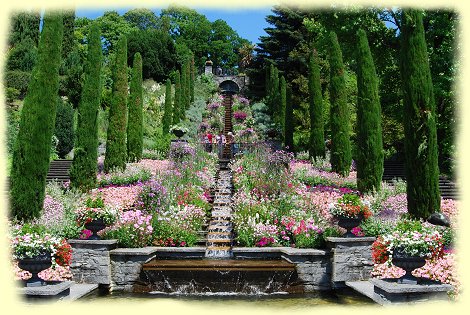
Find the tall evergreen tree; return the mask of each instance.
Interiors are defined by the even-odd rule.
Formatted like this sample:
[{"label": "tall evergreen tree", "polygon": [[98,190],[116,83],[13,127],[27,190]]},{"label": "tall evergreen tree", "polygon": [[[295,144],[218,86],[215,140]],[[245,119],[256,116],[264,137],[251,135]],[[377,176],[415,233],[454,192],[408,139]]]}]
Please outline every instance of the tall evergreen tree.
[{"label": "tall evergreen tree", "polygon": [[168,135],[169,129],[172,122],[173,111],[172,104],[171,84],[171,80],[167,78],[166,85],[165,99],[164,110],[164,115],[162,120],[163,128],[163,134],[164,136]]},{"label": "tall evergreen tree", "polygon": [[105,172],[109,172],[115,168],[124,170],[126,166],[127,156],[126,135],[127,117],[128,112],[127,105],[128,84],[127,71],[127,40],[125,35],[121,35],[117,43],[115,61],[113,72],[113,93],[109,113],[109,118],[104,166]]},{"label": "tall evergreen tree", "polygon": [[40,32],[40,12],[36,11],[30,12],[21,12],[13,15],[11,23],[11,29],[9,37],[9,45],[14,46],[19,43],[27,39],[31,39],[35,47],[38,45]]},{"label": "tall evergreen tree", "polygon": [[404,9],[401,14],[401,42],[400,69],[402,81],[404,113],[405,149],[405,165],[407,184],[407,191],[408,211],[411,216],[417,218],[426,218],[432,213],[440,210],[439,178],[435,107],[433,89],[426,45],[421,11],[413,9]]},{"label": "tall evergreen tree", "polygon": [[186,108],[190,108],[189,107],[191,103],[191,65],[191,61],[189,58],[186,63],[186,81],[186,99],[187,105],[186,103]]},{"label": "tall evergreen tree", "polygon": [[143,102],[142,79],[142,58],[140,53],[136,53],[134,57],[131,82],[130,87],[130,93],[128,106],[129,114],[127,129],[127,151],[128,161],[133,162],[137,162],[142,159],[143,147]]},{"label": "tall evergreen tree", "polygon": [[65,60],[71,51],[74,49],[75,45],[74,29],[75,17],[75,11],[73,10],[65,10],[63,13],[63,25],[64,23],[62,50],[62,59]]},{"label": "tall evergreen tree", "polygon": [[196,75],[195,70],[195,65],[194,56],[192,56],[190,66],[190,71],[191,75],[190,76],[190,101],[191,103],[194,102],[194,87]]},{"label": "tall evergreen tree", "polygon": [[181,104],[181,90],[180,73],[178,69],[175,74],[175,92],[174,99],[173,114],[172,121],[173,125],[178,124],[184,117],[184,109],[182,105]]},{"label": "tall evergreen tree", "polygon": [[187,68],[188,64],[186,60],[182,66],[181,73],[181,109],[186,110],[188,107],[189,102],[188,101],[189,92],[188,89],[188,84],[189,80],[188,79],[188,73]]},{"label": "tall evergreen tree", "polygon": [[286,103],[286,81],[284,76],[281,76],[280,85],[280,120],[282,133],[284,136],[285,132],[285,123]]},{"label": "tall evergreen tree", "polygon": [[331,106],[330,113],[331,141],[331,154],[330,159],[332,170],[342,176],[348,176],[352,160],[350,140],[350,119],[347,105],[346,84],[345,85],[344,71],[345,71],[341,52],[336,33],[331,32],[329,38],[330,42],[328,48],[329,52],[330,76],[330,102]]},{"label": "tall evergreen tree", "polygon": [[357,187],[362,192],[369,192],[375,190],[380,190],[383,171],[383,161],[384,157],[383,152],[381,118],[381,109],[378,91],[378,80],[372,56],[365,31],[361,29],[358,32],[358,54],[357,59],[358,63],[357,80],[358,93],[357,112],[357,155],[356,159],[357,175]]},{"label": "tall evergreen tree", "polygon": [[290,86],[289,85],[286,89],[286,100],[285,121],[285,135],[284,133],[285,145],[291,153],[292,152],[294,151],[294,146],[293,135],[294,131],[293,120],[293,106],[292,101],[293,103],[292,94],[292,90]]},{"label": "tall evergreen tree", "polygon": [[88,39],[88,50],[87,59],[84,68],[84,80],[81,98],[78,107],[78,115],[76,144],[74,150],[74,159],[70,170],[71,186],[86,191],[94,187],[96,183],[98,148],[98,110],[100,105],[101,93],[101,84],[100,79],[101,73],[102,53],[99,28],[97,24],[93,23],[90,28]]},{"label": "tall evergreen tree", "polygon": [[320,77],[320,71],[318,63],[318,56],[316,50],[313,50],[309,59],[309,74],[308,79],[309,101],[310,127],[309,150],[310,157],[315,159],[325,156],[325,151],[324,128],[322,97]]},{"label": "tall evergreen tree", "polygon": [[50,152],[52,136],[54,129],[59,83],[59,72],[63,31],[62,16],[56,13],[45,12],[43,28],[38,48],[38,59],[33,71],[29,85],[28,92],[24,102],[21,115],[20,126],[13,154],[13,163],[11,173],[11,184],[10,191],[12,216],[20,220],[30,220],[38,217],[43,206],[45,191],[46,178],[50,161]]}]

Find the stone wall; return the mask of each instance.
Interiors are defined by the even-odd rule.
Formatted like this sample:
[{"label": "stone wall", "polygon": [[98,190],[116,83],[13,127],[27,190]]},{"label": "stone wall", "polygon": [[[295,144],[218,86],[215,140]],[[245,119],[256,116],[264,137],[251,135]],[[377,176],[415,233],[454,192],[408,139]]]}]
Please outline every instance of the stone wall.
[{"label": "stone wall", "polygon": [[69,240],[69,242],[72,247],[72,257],[71,270],[73,277],[73,281],[80,283],[86,283],[104,285],[111,285],[111,273],[110,250],[111,250],[117,247],[117,240]]},{"label": "stone wall", "polygon": [[294,263],[297,272],[299,283],[303,288],[303,292],[312,292],[320,290],[331,290],[331,271],[330,256],[328,251],[311,249],[293,249],[287,248],[281,257],[289,262]]},{"label": "stone wall", "polygon": [[331,266],[332,276],[331,274],[332,287],[344,286],[344,281],[356,281],[367,280],[371,278],[371,272],[373,267],[372,254],[372,244],[376,239],[373,237],[344,238],[331,237],[327,239],[327,245],[331,252]]},{"label": "stone wall", "polygon": [[[283,259],[294,264],[297,272],[297,279],[294,285],[306,292],[331,289],[344,286],[345,281],[369,280],[373,265],[371,251],[371,246],[375,238],[328,238],[328,246],[327,250],[289,248],[290,247],[252,248],[233,248],[234,259]],[[132,291],[134,286],[140,277],[142,265],[154,259],[176,259],[201,258],[204,252],[204,248],[168,248],[156,247],[134,248],[122,248],[116,249],[116,240],[108,240],[92,241],[86,240],[70,240],[73,250],[71,269],[74,281],[81,283],[94,283],[102,285],[108,285],[113,291]]]},{"label": "stone wall", "polygon": [[142,265],[155,258],[155,248],[151,247],[144,248],[122,248],[113,250],[110,252],[111,258],[111,277],[112,281],[111,286],[111,291],[123,291],[132,292],[134,285],[139,278],[142,269]]}]

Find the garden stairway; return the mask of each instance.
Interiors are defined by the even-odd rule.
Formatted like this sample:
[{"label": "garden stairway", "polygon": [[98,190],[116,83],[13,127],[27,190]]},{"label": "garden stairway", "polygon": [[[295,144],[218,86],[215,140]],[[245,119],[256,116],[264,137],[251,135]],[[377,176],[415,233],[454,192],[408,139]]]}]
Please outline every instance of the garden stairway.
[{"label": "garden stairway", "polygon": [[233,238],[231,217],[232,219],[232,199],[232,176],[231,171],[225,168],[221,168],[218,172],[216,180],[216,185],[212,207],[211,217],[207,230],[205,258],[211,258],[226,259],[232,257],[232,238]]}]

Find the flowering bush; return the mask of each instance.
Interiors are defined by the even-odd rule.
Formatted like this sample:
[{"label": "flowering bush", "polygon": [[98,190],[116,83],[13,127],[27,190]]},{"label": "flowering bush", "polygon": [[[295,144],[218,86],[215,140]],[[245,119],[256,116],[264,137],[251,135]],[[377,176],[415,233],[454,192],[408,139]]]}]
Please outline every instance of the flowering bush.
[{"label": "flowering bush", "polygon": [[246,113],[242,111],[237,111],[233,113],[233,116],[237,121],[241,122],[245,120],[247,116],[247,113]]},{"label": "flowering bush", "polygon": [[117,239],[119,245],[123,247],[129,247],[134,248],[147,246],[151,244],[153,228],[151,223],[152,219],[152,215],[147,215],[139,210],[134,211],[123,211],[115,225],[106,228],[100,232],[102,237],[108,239]]},{"label": "flowering bush", "polygon": [[24,234],[20,232],[12,237],[11,243],[13,254],[14,259],[21,259],[30,258],[47,253],[51,253],[53,257],[57,251],[57,245],[62,243],[60,239],[49,234],[27,233]]},{"label": "flowering bush", "polygon": [[339,217],[343,217],[354,218],[362,215],[365,219],[369,218],[372,214],[369,209],[368,205],[363,204],[360,199],[360,197],[356,194],[346,194],[338,199],[336,203],[331,205],[330,209],[330,213],[334,216]]},{"label": "flowering bush", "polygon": [[171,144],[170,151],[170,159],[176,162],[180,162],[186,159],[193,157],[195,154],[195,149],[185,142],[176,142]]},{"label": "flowering bush", "polygon": [[163,209],[167,208],[168,201],[167,190],[162,184],[159,180],[151,180],[143,186],[141,191],[138,196],[134,204],[134,206],[136,209],[144,211],[148,213],[152,213],[161,211],[163,207]]},{"label": "flowering bush", "polygon": [[83,226],[85,224],[97,219],[103,219],[104,223],[108,225],[113,224],[116,220],[117,215],[116,211],[108,207],[98,208],[90,207],[86,206],[88,207],[83,207],[78,209],[75,214],[77,223],[79,226]]},{"label": "flowering bush", "polygon": [[391,258],[394,251],[398,249],[412,256],[424,257],[428,259],[441,257],[443,253],[443,239],[441,234],[434,228],[423,224],[419,221],[410,220],[406,219],[398,223],[394,230],[389,234],[379,236],[372,246],[372,254],[375,263],[382,263],[386,262],[391,263]]},{"label": "flowering bush", "polygon": [[139,182],[143,182],[149,180],[151,176],[151,172],[147,169],[141,167],[136,164],[138,163],[128,163],[124,171],[118,170],[113,171],[107,174],[99,173],[97,177],[98,187],[103,187],[111,185],[115,185],[120,186],[133,184]]}]

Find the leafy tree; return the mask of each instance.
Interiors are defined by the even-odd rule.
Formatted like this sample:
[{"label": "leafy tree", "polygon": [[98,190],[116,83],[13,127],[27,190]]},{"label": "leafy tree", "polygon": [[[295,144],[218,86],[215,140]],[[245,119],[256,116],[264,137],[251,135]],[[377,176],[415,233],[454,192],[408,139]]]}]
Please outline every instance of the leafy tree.
[{"label": "leafy tree", "polygon": [[20,12],[13,15],[11,19],[11,27],[9,35],[9,46],[15,46],[25,40],[28,39],[32,41],[34,47],[37,47],[39,40],[40,28],[39,30],[40,22],[40,13],[37,11],[31,11],[29,12]]},{"label": "leafy tree", "polygon": [[235,67],[238,63],[238,51],[242,44],[243,40],[239,36],[224,20],[219,19],[211,23],[211,34],[209,40],[209,51],[210,57],[216,67],[219,66],[229,69]]},{"label": "leafy tree", "polygon": [[407,191],[408,211],[411,216],[417,218],[426,218],[432,213],[440,210],[439,178],[435,104],[431,77],[421,11],[413,9],[403,9],[401,13],[401,29],[400,38],[401,42],[400,71],[402,76],[403,92],[405,140],[405,164],[407,183]]},{"label": "leafy tree", "polygon": [[94,187],[96,183],[97,164],[98,152],[98,110],[100,105],[101,91],[101,85],[100,78],[101,72],[102,54],[100,38],[100,33],[97,23],[90,27],[88,39],[88,53],[84,69],[84,77],[83,88],[78,108],[77,136],[74,151],[74,159],[70,170],[71,186],[86,191]]},{"label": "leafy tree", "polygon": [[58,102],[56,114],[54,135],[58,138],[58,143],[56,148],[58,156],[63,159],[72,149],[74,144],[74,110],[72,106],[68,102],[64,102],[58,97]]},{"label": "leafy tree", "polygon": [[141,30],[155,29],[160,28],[160,22],[158,18],[153,11],[145,8],[135,8],[137,9],[132,9],[126,12],[123,17],[132,27],[136,27]]},{"label": "leafy tree", "polygon": [[106,11],[103,15],[99,17],[95,20],[98,24],[101,31],[101,35],[103,39],[103,45],[104,53],[107,55],[114,50],[114,48],[121,36],[129,34],[133,30],[137,27],[132,27],[126,20],[123,16],[121,16],[115,11]]},{"label": "leafy tree", "polygon": [[350,127],[349,114],[347,104],[346,85],[344,75],[345,70],[343,64],[342,55],[336,34],[333,32],[330,33],[329,60],[330,68],[330,100],[331,106],[330,113],[331,143],[331,154],[330,159],[332,170],[342,176],[348,176],[352,160],[350,142]]},{"label": "leafy tree", "polygon": [[167,79],[166,84],[165,100],[164,109],[164,115],[162,120],[163,128],[163,135],[168,135],[170,127],[172,123],[172,116],[174,115],[172,105],[171,83],[171,79]]},{"label": "leafy tree", "polygon": [[182,95],[181,86],[180,73],[178,69],[175,73],[175,91],[174,102],[173,111],[172,124],[174,125],[180,122],[184,117],[184,109],[181,103],[181,93]]},{"label": "leafy tree", "polygon": [[129,116],[127,128],[127,154],[129,162],[137,162],[142,159],[143,145],[143,102],[142,79],[142,58],[139,52],[134,55],[134,62],[132,72],[132,77],[130,87],[129,106]]},{"label": "leafy tree", "polygon": [[323,101],[321,88],[320,73],[318,62],[318,56],[315,49],[313,50],[309,59],[309,74],[308,78],[309,100],[310,126],[309,152],[310,156],[316,159],[325,156],[324,131],[323,108]]},{"label": "leafy tree", "polygon": [[285,127],[285,133],[284,137],[285,141],[285,146],[288,147],[289,151],[293,152],[294,150],[293,131],[294,133],[293,118],[292,93],[292,90],[289,85],[286,90],[286,94]]},{"label": "leafy tree", "polygon": [[49,166],[50,149],[54,125],[59,84],[59,69],[61,57],[61,48],[63,27],[61,14],[45,12],[43,28],[38,48],[38,62],[34,68],[27,95],[24,101],[18,134],[13,155],[13,163],[11,173],[11,185],[10,190],[12,215],[20,220],[31,220],[38,217],[43,206],[45,191],[45,182]]},{"label": "leafy tree", "polygon": [[128,65],[132,65],[132,58],[137,52],[141,53],[143,65],[143,78],[147,79],[151,78],[157,81],[161,81],[165,80],[170,72],[174,70],[177,64],[175,59],[176,47],[171,37],[167,34],[159,30],[151,29],[142,30],[138,29],[130,32],[128,35]]},{"label": "leafy tree", "polygon": [[31,38],[28,37],[23,40],[15,45],[8,53],[7,58],[6,69],[12,71],[17,70],[25,72],[31,72],[37,60],[37,48],[34,42]]},{"label": "leafy tree", "polygon": [[369,47],[365,30],[358,30],[358,52],[357,57],[358,69],[357,74],[358,96],[357,107],[357,152],[356,156],[357,176],[357,187],[362,193],[380,190],[383,171],[383,150],[382,141],[381,112],[378,91],[378,79],[376,74],[375,67]]},{"label": "leafy tree", "polygon": [[107,134],[106,151],[104,165],[104,169],[107,173],[116,168],[124,170],[126,166],[127,157],[126,134],[127,118],[128,114],[127,105],[128,81],[127,74],[127,41],[125,35],[121,35],[117,44],[117,48],[113,72],[113,92],[110,110],[109,111],[109,121]]}]

